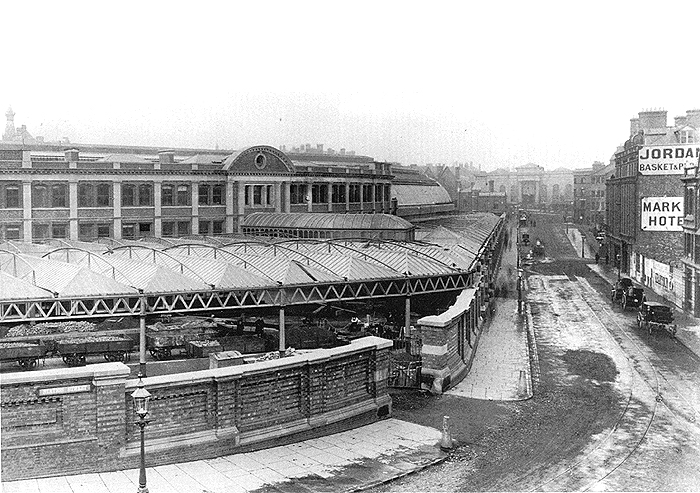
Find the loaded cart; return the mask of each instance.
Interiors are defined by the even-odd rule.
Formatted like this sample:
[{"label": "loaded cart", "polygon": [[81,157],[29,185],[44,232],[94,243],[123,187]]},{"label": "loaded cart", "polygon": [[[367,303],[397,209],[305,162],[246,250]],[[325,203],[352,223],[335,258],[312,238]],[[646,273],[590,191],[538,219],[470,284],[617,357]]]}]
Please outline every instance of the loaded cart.
[{"label": "loaded cart", "polygon": [[37,343],[23,342],[0,342],[0,361],[16,361],[22,369],[27,370],[37,366],[39,359],[44,359],[46,355],[46,348],[41,342]]},{"label": "loaded cart", "polygon": [[172,329],[159,332],[154,331],[147,334],[147,346],[149,351],[154,358],[159,360],[171,358],[174,350],[180,353],[184,352],[186,356],[190,356],[188,349],[188,343],[191,341],[207,341],[214,337],[217,333],[212,329],[201,330],[183,329]]},{"label": "loaded cart", "polygon": [[187,354],[188,357],[195,358],[207,357],[211,354],[217,353],[222,351],[222,346],[217,340],[197,340],[195,341],[188,341],[186,348]]},{"label": "loaded cart", "polygon": [[115,336],[86,336],[88,337],[74,338],[56,341],[56,350],[62,357],[64,362],[69,366],[80,366],[86,364],[86,357],[89,355],[102,354],[107,361],[114,362],[125,362],[129,360],[129,354],[132,349],[134,344],[132,339]]}]

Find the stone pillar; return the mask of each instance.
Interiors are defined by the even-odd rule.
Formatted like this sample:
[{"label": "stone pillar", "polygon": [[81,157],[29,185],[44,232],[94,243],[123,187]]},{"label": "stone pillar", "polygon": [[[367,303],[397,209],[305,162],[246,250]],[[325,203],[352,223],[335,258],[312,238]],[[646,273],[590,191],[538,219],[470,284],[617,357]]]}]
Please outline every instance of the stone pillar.
[{"label": "stone pillar", "polygon": [[131,420],[127,420],[124,401],[125,397],[125,384],[130,372],[128,367],[121,363],[104,363],[90,366],[94,369],[92,384],[94,388],[97,432],[97,445],[101,453],[97,458],[97,465],[99,470],[112,470],[119,467],[119,452],[125,445],[125,432],[126,426],[134,426]]},{"label": "stone pillar", "polygon": [[275,196],[274,198],[275,202],[275,212],[279,213],[282,212],[282,196],[281,198],[282,192],[282,183],[275,183],[273,187],[273,189]]},{"label": "stone pillar", "polygon": [[284,306],[280,306],[279,311],[279,349],[280,355],[284,354],[286,348],[285,333],[285,310]]},{"label": "stone pillar", "polygon": [[237,219],[238,217],[237,226],[237,232],[240,233],[242,232],[242,227],[245,215],[245,184],[239,180],[237,190],[238,190],[237,213]]},{"label": "stone pillar", "polygon": [[122,191],[122,181],[113,181],[113,226],[112,237],[116,239],[121,239],[122,217],[121,205]]},{"label": "stone pillar", "polygon": [[162,237],[162,181],[158,180],[153,182],[154,192],[154,231],[153,233],[155,237]]},{"label": "stone pillar", "polygon": [[290,212],[291,209],[290,204],[290,182],[283,182],[282,186],[284,194],[283,200],[282,203],[283,212]]},{"label": "stone pillar", "polygon": [[228,233],[233,233],[235,228],[237,230],[236,224],[237,204],[235,200],[235,182],[227,179],[226,188],[225,204],[226,210],[226,227],[225,231]]},{"label": "stone pillar", "polygon": [[313,203],[312,201],[313,195],[312,193],[313,183],[309,182],[306,183],[307,188],[306,192],[307,212],[313,212]]},{"label": "stone pillar", "polygon": [[350,201],[349,192],[349,184],[347,181],[344,186],[345,186],[345,213],[349,212],[350,208],[350,204],[349,199]]},{"label": "stone pillar", "polygon": [[199,233],[199,193],[199,182],[195,182],[193,181],[191,185],[191,200],[192,220],[191,233],[194,235]]},{"label": "stone pillar", "polygon": [[31,242],[33,238],[32,237],[32,184],[28,180],[27,182],[22,182],[22,190],[23,198],[22,196],[23,214],[23,238],[25,242]]},{"label": "stone pillar", "polygon": [[22,163],[21,167],[24,168],[32,168],[31,155],[31,151],[27,150],[23,150],[22,153]]},{"label": "stone pillar", "polygon": [[410,330],[411,322],[410,313],[411,305],[410,296],[406,296],[405,301],[405,307],[404,330],[404,336],[406,337],[410,336]]},{"label": "stone pillar", "polygon": [[79,240],[78,215],[78,184],[77,180],[71,179],[68,186],[69,194],[69,238],[72,240]]}]

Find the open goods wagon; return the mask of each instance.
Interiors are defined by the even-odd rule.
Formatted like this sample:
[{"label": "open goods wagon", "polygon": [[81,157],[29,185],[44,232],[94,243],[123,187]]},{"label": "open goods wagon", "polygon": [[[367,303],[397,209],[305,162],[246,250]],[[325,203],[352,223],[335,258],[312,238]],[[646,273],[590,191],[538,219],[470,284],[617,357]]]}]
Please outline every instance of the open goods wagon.
[{"label": "open goods wagon", "polygon": [[105,360],[112,362],[118,361],[125,362],[129,360],[129,354],[133,347],[133,340],[126,338],[115,336],[85,336],[87,337],[74,338],[56,341],[56,350],[68,366],[80,366],[86,364],[86,357],[90,355],[97,355],[102,354]]},{"label": "open goods wagon", "polygon": [[213,328],[204,327],[200,328],[169,328],[156,325],[150,327],[151,331],[147,333],[146,337],[147,341],[147,347],[150,353],[154,358],[159,360],[171,358],[174,352],[183,353],[189,356],[190,342],[199,341],[207,341],[213,339],[218,332]]},{"label": "open goods wagon", "polygon": [[46,346],[40,343],[20,342],[0,342],[0,361],[16,361],[22,369],[27,370],[34,368],[38,365],[39,359],[44,359],[47,351]]}]

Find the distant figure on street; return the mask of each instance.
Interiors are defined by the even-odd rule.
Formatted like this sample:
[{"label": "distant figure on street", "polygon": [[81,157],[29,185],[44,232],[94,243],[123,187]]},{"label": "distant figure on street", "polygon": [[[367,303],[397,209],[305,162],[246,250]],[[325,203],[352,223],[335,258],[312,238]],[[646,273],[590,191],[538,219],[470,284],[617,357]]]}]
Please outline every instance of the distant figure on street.
[{"label": "distant figure on street", "polygon": [[607,266],[609,263],[609,255],[607,252],[605,256],[605,262]]},{"label": "distant figure on street", "polygon": [[596,251],[595,258],[596,264],[598,264],[600,257],[599,253],[597,252]]},{"label": "distant figure on street", "polygon": [[255,321],[256,333],[257,335],[262,336],[264,333],[264,319],[261,317]]}]

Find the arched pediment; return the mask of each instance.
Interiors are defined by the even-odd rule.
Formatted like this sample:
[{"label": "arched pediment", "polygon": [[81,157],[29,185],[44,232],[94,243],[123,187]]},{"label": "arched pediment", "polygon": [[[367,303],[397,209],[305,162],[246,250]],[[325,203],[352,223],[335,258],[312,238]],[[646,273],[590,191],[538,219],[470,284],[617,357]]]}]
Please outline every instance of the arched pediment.
[{"label": "arched pediment", "polygon": [[294,166],[288,156],[281,151],[270,146],[261,145],[251,147],[230,155],[223,161],[223,169],[235,174],[236,173],[275,174],[287,174],[294,173]]}]

